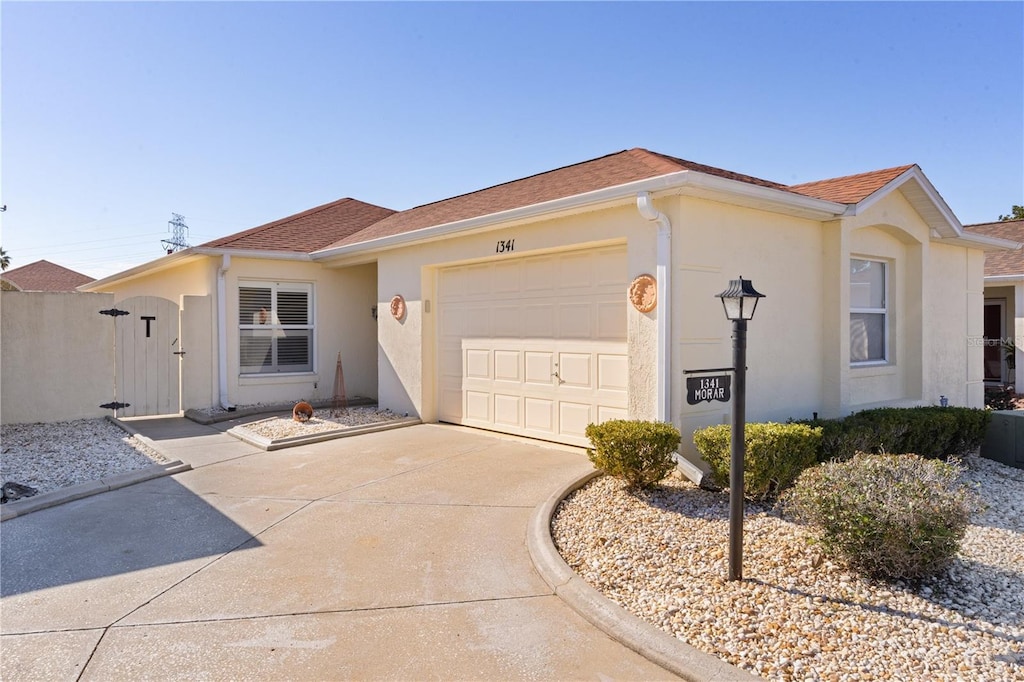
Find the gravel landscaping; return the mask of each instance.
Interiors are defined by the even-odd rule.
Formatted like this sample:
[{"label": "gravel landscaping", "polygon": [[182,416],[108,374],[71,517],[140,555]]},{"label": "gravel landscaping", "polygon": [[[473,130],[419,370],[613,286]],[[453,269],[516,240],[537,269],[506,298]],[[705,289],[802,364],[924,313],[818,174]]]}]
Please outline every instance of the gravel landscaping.
[{"label": "gravel landscaping", "polygon": [[305,422],[299,422],[290,417],[274,417],[241,425],[234,428],[245,430],[268,439],[275,440],[342,430],[353,427],[398,420],[404,418],[387,410],[379,410],[374,407],[352,407],[334,411],[326,409],[315,412],[313,417]]},{"label": "gravel landscaping", "polygon": [[592,586],[629,611],[695,647],[770,680],[1024,680],[1024,472],[980,457],[967,457],[964,478],[977,488],[988,508],[973,519],[958,558],[941,576],[913,583],[868,581],[818,556],[802,528],[757,505],[747,504],[742,582],[727,581],[728,494],[705,491],[675,475],[647,494],[630,495],[615,478],[600,477],[571,495],[559,507],[551,525],[555,543],[568,565]]},{"label": "gravel landscaping", "polygon": [[53,423],[3,425],[0,429],[0,479],[3,483],[14,482],[36,488],[41,493],[167,462],[165,458],[105,418],[97,418]]}]

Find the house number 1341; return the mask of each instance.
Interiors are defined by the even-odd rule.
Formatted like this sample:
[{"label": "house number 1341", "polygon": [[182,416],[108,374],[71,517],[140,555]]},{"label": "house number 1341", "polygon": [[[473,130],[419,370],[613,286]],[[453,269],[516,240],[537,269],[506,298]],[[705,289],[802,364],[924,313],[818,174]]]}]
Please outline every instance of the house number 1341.
[{"label": "house number 1341", "polygon": [[508,240],[501,240],[497,241],[496,248],[496,253],[506,253],[514,251],[514,239],[510,239]]}]

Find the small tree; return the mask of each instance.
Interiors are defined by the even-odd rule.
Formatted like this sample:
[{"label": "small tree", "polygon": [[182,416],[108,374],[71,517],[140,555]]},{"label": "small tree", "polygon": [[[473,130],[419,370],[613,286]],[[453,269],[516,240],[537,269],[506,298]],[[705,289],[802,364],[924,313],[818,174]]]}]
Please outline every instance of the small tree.
[{"label": "small tree", "polygon": [[5,271],[7,270],[10,264],[10,257],[2,247],[0,247],[0,270]]},{"label": "small tree", "polygon": [[1006,215],[999,215],[999,221],[1024,220],[1024,206],[1018,205],[1013,205],[1010,214]]}]

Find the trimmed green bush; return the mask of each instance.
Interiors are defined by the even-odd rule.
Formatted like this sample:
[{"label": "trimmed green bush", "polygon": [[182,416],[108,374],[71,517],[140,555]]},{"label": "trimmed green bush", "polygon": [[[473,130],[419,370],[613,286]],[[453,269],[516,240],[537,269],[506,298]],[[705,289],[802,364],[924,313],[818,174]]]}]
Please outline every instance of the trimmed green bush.
[{"label": "trimmed green bush", "polygon": [[595,467],[606,474],[625,480],[630,488],[648,488],[664,478],[676,467],[674,454],[681,440],[680,432],[673,425],[668,423],[634,420],[611,420],[598,424],[589,424],[585,432],[594,447],[587,449],[588,457]]},{"label": "trimmed green bush", "polygon": [[847,462],[829,462],[806,470],[780,500],[782,511],[796,520],[809,525],[815,541],[825,554],[868,576],[878,578],[918,578],[936,573],[949,564],[960,548],[972,511],[978,507],[978,497],[957,481],[961,470],[957,466],[912,455],[872,455],[860,453]]},{"label": "trimmed green bush", "polygon": [[962,456],[981,446],[992,414],[988,410],[957,407],[926,406],[911,408],[881,408],[863,411],[842,419],[826,420],[810,420],[793,422],[822,428],[823,436],[817,461],[848,460],[858,452],[879,453],[915,453],[930,459],[943,459],[949,456]]},{"label": "trimmed green bush", "polygon": [[[747,424],[745,428],[744,489],[745,497],[754,500],[771,500],[794,482],[804,469],[816,463],[822,438],[822,428],[795,423],[783,424],[767,422]],[[712,471],[712,482],[722,487],[728,487],[731,456],[731,425],[717,425],[695,431],[693,437],[696,447]]]}]

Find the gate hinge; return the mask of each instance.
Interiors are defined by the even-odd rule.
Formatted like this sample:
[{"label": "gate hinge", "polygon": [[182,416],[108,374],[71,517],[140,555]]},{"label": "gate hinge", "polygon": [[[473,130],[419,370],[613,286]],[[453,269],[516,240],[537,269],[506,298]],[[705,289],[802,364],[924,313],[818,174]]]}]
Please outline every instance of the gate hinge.
[{"label": "gate hinge", "polygon": [[102,404],[98,406],[104,409],[111,409],[115,410],[128,407],[130,406],[130,403],[111,402],[109,403]]},{"label": "gate hinge", "polygon": [[127,311],[114,308],[110,308],[112,309],[98,311],[103,315],[108,315],[114,317],[126,315],[131,314]]}]

